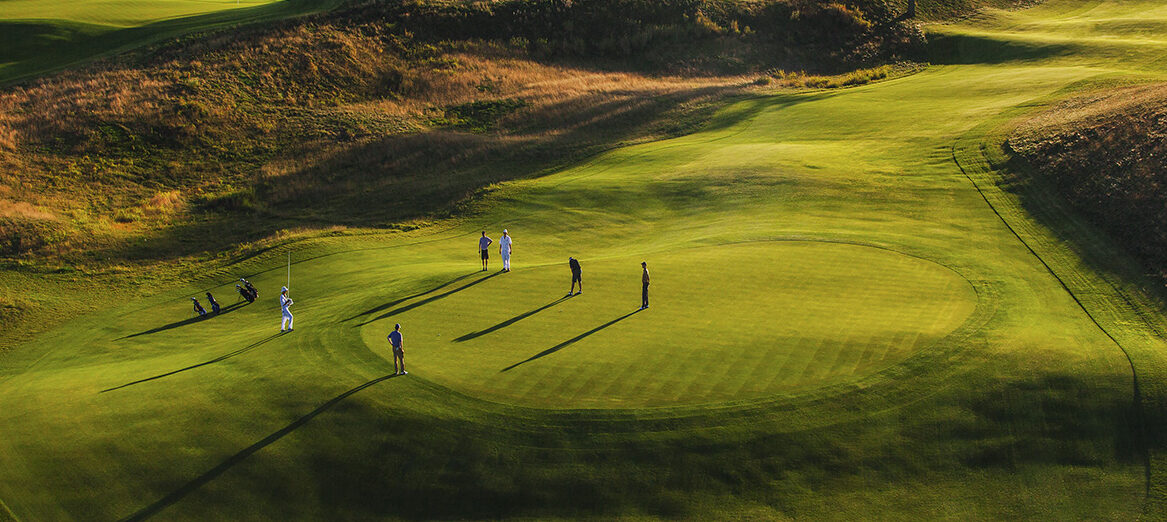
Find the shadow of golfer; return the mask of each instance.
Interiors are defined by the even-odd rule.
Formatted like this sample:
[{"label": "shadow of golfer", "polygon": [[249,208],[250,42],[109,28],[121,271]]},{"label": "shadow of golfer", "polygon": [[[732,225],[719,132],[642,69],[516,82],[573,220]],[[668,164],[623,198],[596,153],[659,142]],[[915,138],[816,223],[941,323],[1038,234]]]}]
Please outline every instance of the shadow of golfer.
[{"label": "shadow of golfer", "polygon": [[622,316],[574,337],[532,356],[525,360],[517,363],[500,370],[500,373],[508,371],[524,364],[546,356],[558,351],[591,335],[611,326],[632,316],[642,310],[637,309]]},{"label": "shadow of golfer", "polygon": [[292,432],[345,399],[369,387],[396,376],[395,374],[389,374],[369,381],[351,389],[333,398],[319,406],[315,409],[259,441],[233,455],[213,468],[192,480],[168,495],[124,519],[128,521],[138,521],[145,520],[155,515],[165,508],[179,501],[187,495],[213,480],[248,457]]},{"label": "shadow of golfer", "polygon": [[218,313],[209,313],[205,316],[196,316],[145,331],[121,337],[115,340],[122,340],[156,333],[211,319],[215,317],[222,316],[243,306],[246,302],[238,302],[226,307],[221,308]]},{"label": "shadow of golfer", "polygon": [[477,271],[454,278],[440,284],[427,290],[380,305],[345,319],[345,321],[356,319],[360,317],[376,313],[408,301],[436,291],[463,280],[481,272]]},{"label": "shadow of golfer", "polygon": [[485,329],[467,334],[454,339],[455,342],[464,342],[501,329],[511,325],[521,320],[536,314],[559,304],[567,300],[567,297],[561,297],[550,303],[524,313],[507,320]]},{"label": "shadow of golfer", "polygon": [[128,383],[103,390],[98,393],[103,393],[150,381],[159,379],[197,368],[219,362],[240,355],[258,347],[282,335],[282,331],[280,334],[274,334],[266,338],[251,344],[245,347],[210,360],[166,373]]},{"label": "shadow of golfer", "polygon": [[449,291],[429,297],[425,299],[388,311],[374,318],[359,324],[356,326],[363,326],[373,322],[400,314],[449,296],[486,281],[501,274],[501,272],[495,272],[486,276]]}]

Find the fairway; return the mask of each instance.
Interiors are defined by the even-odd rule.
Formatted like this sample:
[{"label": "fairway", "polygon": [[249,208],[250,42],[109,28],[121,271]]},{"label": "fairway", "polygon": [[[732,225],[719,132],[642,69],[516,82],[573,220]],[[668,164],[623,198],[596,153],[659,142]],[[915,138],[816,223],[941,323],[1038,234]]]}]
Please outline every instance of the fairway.
[{"label": "fairway", "polygon": [[168,38],[240,24],[270,21],[328,10],[338,4],[337,0],[312,1],[306,0],[75,0],[57,2],[41,0],[0,0],[0,86],[102,57],[144,46]]},{"label": "fairway", "polygon": [[81,23],[122,27],[132,27],[163,20],[239,8],[253,7],[272,3],[279,0],[76,0],[62,2],[46,2],[42,0],[6,0],[0,3],[0,20],[10,21],[25,20],[61,20]]},{"label": "fairway", "polygon": [[[486,518],[911,519],[1132,519],[1163,517],[1167,499],[1161,404],[1167,403],[1167,344],[1161,306],[1130,259],[1041,193],[1006,193],[1000,143],[1013,120],[1082,89],[1122,80],[1165,79],[1167,11],[1157,2],[1054,1],[1018,11],[989,10],[959,23],[930,27],[935,64],[910,76],[848,89],[765,93],[735,100],[695,134],[608,151],[541,177],[492,186],[465,214],[406,231],[346,231],[289,242],[230,264],[207,260],[205,276],[125,302],[104,301],[100,311],[74,318],[0,358],[0,518],[42,519],[482,519]],[[495,246],[489,272],[480,271],[476,240],[483,229],[495,239],[504,227],[515,237],[514,271],[501,274]],[[278,289],[288,282],[289,255],[296,331],[279,334]],[[395,376],[385,335],[402,323],[409,376]],[[210,290],[227,309],[217,317],[195,319],[189,301]],[[568,255],[582,262],[584,292],[568,298]],[[233,284],[245,276],[261,290],[254,304],[238,303]],[[641,260],[652,271],[651,308],[639,310]]]}]

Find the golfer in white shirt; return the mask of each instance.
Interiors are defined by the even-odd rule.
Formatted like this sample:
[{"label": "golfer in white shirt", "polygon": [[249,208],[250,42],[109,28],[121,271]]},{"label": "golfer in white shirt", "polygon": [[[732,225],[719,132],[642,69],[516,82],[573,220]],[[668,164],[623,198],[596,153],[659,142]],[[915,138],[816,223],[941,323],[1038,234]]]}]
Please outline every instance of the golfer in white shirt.
[{"label": "golfer in white shirt", "polygon": [[282,317],[281,332],[286,331],[292,331],[293,327],[293,316],[289,308],[294,304],[292,300],[288,295],[288,287],[282,287],[280,298],[280,304],[282,311]]},{"label": "golfer in white shirt", "polygon": [[512,247],[512,240],[509,235],[508,230],[504,229],[502,237],[499,241],[500,256],[501,256],[503,263],[503,272],[510,272],[510,262]]}]

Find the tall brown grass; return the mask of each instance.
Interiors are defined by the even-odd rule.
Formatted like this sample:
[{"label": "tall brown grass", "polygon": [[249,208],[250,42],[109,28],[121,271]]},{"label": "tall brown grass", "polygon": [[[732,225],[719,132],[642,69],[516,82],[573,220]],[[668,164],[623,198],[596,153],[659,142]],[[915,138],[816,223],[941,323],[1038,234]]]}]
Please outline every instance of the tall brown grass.
[{"label": "tall brown grass", "polygon": [[1068,202],[1109,233],[1130,252],[1142,259],[1150,270],[1167,280],[1167,84],[1161,83],[1095,91],[1069,99],[1026,121],[1008,141],[1010,148],[1030,165],[1035,173],[1064,196]]},{"label": "tall brown grass", "polygon": [[[145,236],[155,239],[152,253],[134,252],[133,257],[179,256],[263,237],[286,227],[385,226],[448,209],[486,184],[540,173],[552,165],[619,144],[691,131],[723,98],[755,87],[755,75],[719,75],[707,70],[685,75],[662,75],[640,71],[624,62],[555,61],[533,53],[523,41],[424,41],[379,21],[325,17],[181,40],[0,91],[0,184],[8,200],[51,210],[69,238],[24,254],[71,255],[75,262],[126,257],[128,239]],[[727,40],[695,50],[693,64],[703,63],[700,53],[756,55],[747,40]],[[811,87],[823,77],[778,76],[780,85]],[[412,195],[389,209],[369,203],[388,193]],[[854,74],[854,83],[880,78],[883,68]],[[852,84],[844,80],[824,80],[828,87]],[[214,223],[233,223],[229,230],[213,230]]]}]

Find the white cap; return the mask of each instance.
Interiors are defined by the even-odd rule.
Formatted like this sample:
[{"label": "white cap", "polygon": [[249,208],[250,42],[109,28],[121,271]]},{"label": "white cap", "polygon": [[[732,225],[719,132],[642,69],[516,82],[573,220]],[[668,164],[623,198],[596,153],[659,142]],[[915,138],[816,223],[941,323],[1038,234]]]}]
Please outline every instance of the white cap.
[{"label": "white cap", "polygon": [[283,286],[281,291],[284,292],[288,291],[288,288],[285,286]]},{"label": "white cap", "polygon": [[508,234],[508,230],[506,229],[504,229],[503,233],[506,234]]}]

